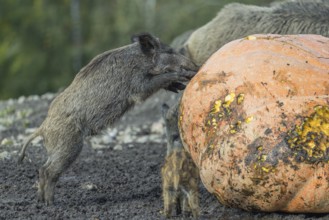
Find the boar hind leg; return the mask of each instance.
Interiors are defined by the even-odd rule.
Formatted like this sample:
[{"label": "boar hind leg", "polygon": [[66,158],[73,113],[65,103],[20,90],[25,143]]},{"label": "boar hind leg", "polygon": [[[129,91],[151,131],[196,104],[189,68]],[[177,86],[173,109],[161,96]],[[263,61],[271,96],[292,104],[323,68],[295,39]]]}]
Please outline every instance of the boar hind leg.
[{"label": "boar hind leg", "polygon": [[[169,189],[164,189],[163,193],[164,207],[164,213],[166,217],[171,217],[174,210],[174,208],[178,208],[176,207],[177,201],[177,192],[175,190]],[[176,210],[176,212],[178,211],[180,210]]]},{"label": "boar hind leg", "polygon": [[183,216],[188,217],[191,212],[191,211],[188,201],[188,197],[186,195],[182,195],[180,199],[182,209],[183,215]]},{"label": "boar hind leg", "polygon": [[191,212],[194,218],[198,218],[200,210],[199,209],[199,201],[198,192],[192,189],[183,196],[184,197],[182,207],[183,205],[183,212],[184,216],[189,216]]},{"label": "boar hind leg", "polygon": [[196,218],[198,217],[200,213],[199,206],[199,194],[197,190],[190,192],[190,194],[191,194],[188,199],[188,202],[192,212],[193,217]]},{"label": "boar hind leg", "polygon": [[54,151],[54,150],[50,153],[48,159],[44,165],[40,168],[39,173],[39,180],[38,199],[46,203],[46,205],[52,205],[54,201],[54,192],[55,186],[60,176],[75,160],[79,154],[82,148],[83,143],[81,140],[81,143],[77,143],[73,145],[64,147],[58,148]]}]

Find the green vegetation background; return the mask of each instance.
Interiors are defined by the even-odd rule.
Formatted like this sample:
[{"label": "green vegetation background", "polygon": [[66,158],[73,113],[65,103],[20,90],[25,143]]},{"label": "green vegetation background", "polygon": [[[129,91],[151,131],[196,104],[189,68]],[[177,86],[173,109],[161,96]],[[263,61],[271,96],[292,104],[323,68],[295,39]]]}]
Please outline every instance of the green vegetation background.
[{"label": "green vegetation background", "polygon": [[[130,36],[135,33],[148,32],[155,34],[163,41],[169,43],[177,36],[185,31],[201,26],[213,18],[223,5],[233,2],[229,0],[0,0],[0,99],[15,98],[23,95],[38,94],[49,92],[56,92],[59,88],[67,86],[72,80],[81,67],[87,64],[92,57],[104,51],[130,43]],[[240,2],[250,4],[265,5],[273,0],[236,0]]]}]

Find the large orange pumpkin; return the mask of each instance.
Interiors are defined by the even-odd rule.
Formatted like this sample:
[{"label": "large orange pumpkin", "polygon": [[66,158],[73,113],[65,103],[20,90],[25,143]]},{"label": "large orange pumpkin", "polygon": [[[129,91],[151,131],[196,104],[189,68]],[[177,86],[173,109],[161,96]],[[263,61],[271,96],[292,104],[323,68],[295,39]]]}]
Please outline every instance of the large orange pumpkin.
[{"label": "large orange pumpkin", "polygon": [[329,212],[329,39],[318,35],[297,35],[293,36],[267,35],[255,35],[229,43],[216,52],[202,67],[186,88],[181,101],[179,125],[184,146],[189,152],[200,170],[200,176],[207,190],[216,195],[222,204],[252,211],[263,211],[305,212],[322,213]]}]

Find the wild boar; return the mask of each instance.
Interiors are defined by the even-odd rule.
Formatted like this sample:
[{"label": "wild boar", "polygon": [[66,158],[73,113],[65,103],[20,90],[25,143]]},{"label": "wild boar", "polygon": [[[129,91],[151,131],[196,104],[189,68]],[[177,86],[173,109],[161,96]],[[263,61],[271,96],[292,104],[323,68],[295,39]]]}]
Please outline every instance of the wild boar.
[{"label": "wild boar", "polygon": [[[231,41],[245,37],[249,35],[256,34],[317,34],[329,37],[329,0],[288,0],[281,2],[274,2],[270,7],[265,7],[235,3],[228,4],[224,8],[220,10],[216,17],[206,24],[193,32],[186,41],[179,46],[175,43],[175,49],[188,57],[197,64],[201,65],[216,51],[225,44]],[[186,33],[181,36],[188,36],[189,32]]]},{"label": "wild boar", "polygon": [[91,60],[89,64],[82,68],[68,87],[54,99],[49,108],[47,117],[36,131],[29,138],[21,150],[18,161],[23,161],[26,148],[33,138],[42,135],[48,156],[47,162],[39,170],[39,180],[38,199],[48,205],[54,202],[54,188],[60,176],[75,160],[82,149],[84,137],[95,134],[116,121],[135,104],[143,101],[161,88],[176,91],[184,88],[184,83],[194,76],[197,70],[197,66],[185,57],[174,52],[170,47],[165,45],[152,35],[144,33],[132,38],[133,43],[129,45],[102,53]]},{"label": "wild boar", "polygon": [[180,136],[177,123],[178,111],[178,107],[179,101],[171,107],[163,103],[162,110],[163,118],[165,123],[167,142],[167,153],[165,161],[161,171],[162,177],[162,185],[164,205],[164,213],[166,217],[171,217],[175,208],[178,215],[182,211],[185,216],[191,213],[195,219],[199,216],[199,192],[198,188],[199,180],[199,171],[188,152],[184,148]]}]

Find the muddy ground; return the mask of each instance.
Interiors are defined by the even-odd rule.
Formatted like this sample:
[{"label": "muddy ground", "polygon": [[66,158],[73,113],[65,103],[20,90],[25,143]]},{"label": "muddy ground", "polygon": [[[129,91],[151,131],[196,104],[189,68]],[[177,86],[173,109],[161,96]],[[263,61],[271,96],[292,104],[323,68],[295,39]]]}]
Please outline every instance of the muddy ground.
[{"label": "muddy ground", "polygon": [[[24,140],[42,121],[46,115],[48,105],[55,95],[49,94],[42,96],[23,97],[19,99],[0,102],[0,213],[0,219],[108,219],[137,219],[146,220],[165,219],[162,214],[161,183],[160,170],[164,160],[166,148],[158,105],[164,100],[169,101],[173,99],[172,95],[162,93],[154,97],[145,104],[134,109],[115,126],[89,141],[87,141],[78,159],[60,179],[56,187],[55,200],[55,205],[48,207],[36,201],[36,185],[38,178],[38,168],[46,161],[46,153],[40,140],[36,140],[27,150],[27,157],[19,167],[16,163],[16,156]],[[292,220],[303,219],[329,219],[329,215],[308,215],[300,214],[296,215],[281,213],[250,213],[222,206],[215,198],[206,191],[204,187],[200,184],[201,219],[237,219],[241,220],[256,219]],[[181,219],[178,215],[172,219]]]}]

